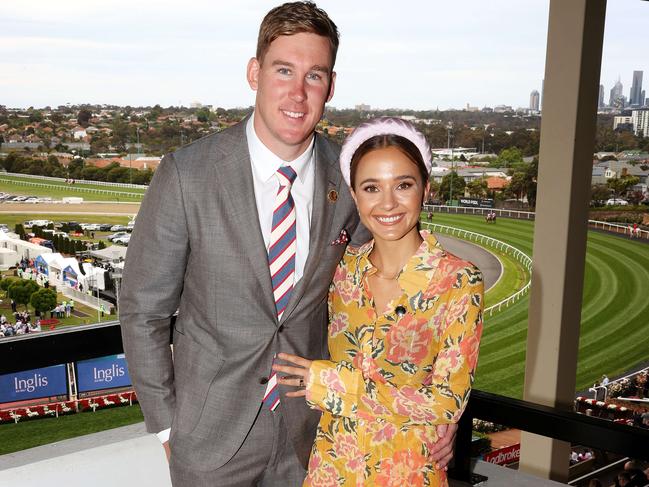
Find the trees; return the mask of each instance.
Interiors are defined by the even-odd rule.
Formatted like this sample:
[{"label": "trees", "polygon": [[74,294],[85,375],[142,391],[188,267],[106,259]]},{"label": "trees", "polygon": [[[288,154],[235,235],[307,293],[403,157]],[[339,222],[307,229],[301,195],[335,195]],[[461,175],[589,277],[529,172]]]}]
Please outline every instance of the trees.
[{"label": "trees", "polygon": [[515,163],[522,162],[523,158],[522,151],[516,147],[509,147],[511,148],[506,148],[501,151],[498,157],[492,164],[497,167],[511,167]]},{"label": "trees", "polygon": [[464,188],[466,187],[466,182],[463,178],[458,176],[457,172],[452,171],[443,177],[440,186],[439,193],[441,198],[445,200],[449,200],[451,196],[451,186],[452,188],[452,196],[457,197],[462,196],[464,192]]},{"label": "trees", "polygon": [[79,125],[85,128],[89,126],[89,121],[91,117],[92,119],[92,114],[88,109],[82,108],[78,113],[77,117],[77,121]]},{"label": "trees", "polygon": [[29,302],[34,309],[40,314],[42,314],[55,308],[57,304],[57,295],[55,291],[51,289],[46,288],[42,288],[34,292],[31,296]]},{"label": "trees", "polygon": [[471,181],[467,183],[467,187],[469,194],[473,197],[482,197],[486,195],[488,188],[488,184],[485,178],[479,178]]},{"label": "trees", "polygon": [[606,200],[610,197],[611,191],[607,184],[596,184],[591,186],[591,202],[596,206],[601,206],[605,204]]},{"label": "trees", "polygon": [[622,195],[628,191],[628,189],[635,185],[640,181],[638,177],[626,175],[619,178],[612,178],[607,180],[607,185],[613,192],[615,198],[619,198]]},{"label": "trees", "polygon": [[7,295],[12,299],[18,304],[22,304],[26,306],[30,301],[32,294],[39,290],[39,286],[33,281],[29,280],[20,280],[11,284],[8,288]]}]

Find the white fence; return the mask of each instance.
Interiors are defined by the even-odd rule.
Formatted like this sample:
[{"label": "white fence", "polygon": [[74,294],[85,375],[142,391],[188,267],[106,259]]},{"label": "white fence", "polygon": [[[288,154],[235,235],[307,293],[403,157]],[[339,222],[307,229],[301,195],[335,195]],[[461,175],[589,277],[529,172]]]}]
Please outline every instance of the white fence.
[{"label": "white fence", "polygon": [[596,228],[600,228],[607,231],[627,235],[633,238],[638,238],[649,239],[649,231],[639,229],[636,231],[636,235],[633,235],[632,225],[624,225],[593,220],[588,220],[588,224]]},{"label": "white fence", "polygon": [[531,220],[535,220],[535,213],[522,211],[490,208],[483,208],[459,206],[431,205],[424,205],[423,211],[434,211],[459,214],[470,214],[485,215],[491,212],[495,212],[498,217],[506,217]]},{"label": "white fence", "polygon": [[[506,254],[511,256],[520,263],[531,273],[532,269],[532,258],[520,250],[506,243],[488,236],[458,228],[434,223],[422,222],[425,227],[433,232],[444,233],[484,245],[492,247]],[[497,303],[485,309],[484,312],[485,316],[491,316],[495,311],[499,311],[518,301],[523,296],[528,293],[531,285],[531,278],[522,288],[513,294]]]},{"label": "white fence", "polygon": [[[534,220],[536,216],[534,212],[489,208],[482,208],[459,206],[431,205],[424,205],[423,212],[430,211],[444,213],[482,215],[492,212],[496,213],[497,217],[505,217],[528,220]],[[588,224],[596,228],[600,228],[607,231],[631,236],[631,227],[626,225],[597,221],[598,220],[588,220]],[[638,229],[636,238],[649,239],[649,231]]]},{"label": "white fence", "polygon": [[[104,181],[84,180],[75,180],[75,183],[95,185],[102,186],[110,186],[126,188],[137,189],[146,189],[149,187],[146,185],[142,185],[126,183],[108,182]],[[54,177],[26,174],[18,173],[2,172],[4,175],[24,178],[28,178],[46,180],[62,182],[66,182],[66,178]]]},{"label": "white fence", "polygon": [[73,185],[68,185],[66,186],[51,184],[17,180],[4,178],[0,178],[0,182],[18,185],[19,186],[35,187],[51,189],[55,189],[69,191],[75,191],[84,193],[113,195],[117,197],[121,196],[128,198],[142,198],[145,193],[133,193],[129,192],[81,187],[77,187]]}]

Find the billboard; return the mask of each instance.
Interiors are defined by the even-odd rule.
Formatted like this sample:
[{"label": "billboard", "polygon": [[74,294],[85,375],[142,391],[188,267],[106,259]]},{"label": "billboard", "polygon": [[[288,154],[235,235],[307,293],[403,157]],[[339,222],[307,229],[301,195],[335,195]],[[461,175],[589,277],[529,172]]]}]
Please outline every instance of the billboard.
[{"label": "billboard", "polygon": [[520,444],[513,445],[495,450],[489,453],[484,456],[484,460],[488,462],[493,463],[500,465],[505,465],[518,462],[520,458]]},{"label": "billboard", "polygon": [[97,390],[129,386],[131,383],[124,354],[120,354],[100,358],[76,362],[77,378],[77,387],[79,392],[85,392]]},{"label": "billboard", "polygon": [[0,375],[0,403],[14,402],[37,398],[40,398],[67,394],[67,376],[66,365],[65,364],[3,375]]},{"label": "billboard", "polygon": [[480,208],[494,208],[494,200],[491,198],[481,198],[459,197],[459,204],[460,206]]}]

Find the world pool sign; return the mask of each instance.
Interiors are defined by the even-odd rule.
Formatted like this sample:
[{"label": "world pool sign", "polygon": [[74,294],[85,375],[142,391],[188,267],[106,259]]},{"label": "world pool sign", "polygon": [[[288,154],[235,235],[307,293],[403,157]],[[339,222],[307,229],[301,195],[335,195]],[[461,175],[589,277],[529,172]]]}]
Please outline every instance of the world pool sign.
[{"label": "world pool sign", "polygon": [[79,392],[84,392],[128,386],[132,384],[128,372],[124,354],[118,354],[91,360],[79,361],[76,363],[77,373],[77,387]]},{"label": "world pool sign", "polygon": [[54,366],[9,374],[0,375],[0,403],[14,402],[37,398],[49,397],[67,394],[67,375],[66,366],[62,364]]}]

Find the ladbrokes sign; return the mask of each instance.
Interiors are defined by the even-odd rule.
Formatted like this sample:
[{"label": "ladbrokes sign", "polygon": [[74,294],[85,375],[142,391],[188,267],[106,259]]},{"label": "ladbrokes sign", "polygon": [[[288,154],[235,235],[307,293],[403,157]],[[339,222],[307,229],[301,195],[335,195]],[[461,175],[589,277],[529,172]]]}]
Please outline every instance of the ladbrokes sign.
[{"label": "ladbrokes sign", "polygon": [[505,465],[518,462],[520,458],[520,444],[516,444],[507,447],[492,451],[484,456],[484,460],[488,462],[493,463],[500,465]]}]

